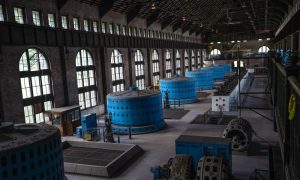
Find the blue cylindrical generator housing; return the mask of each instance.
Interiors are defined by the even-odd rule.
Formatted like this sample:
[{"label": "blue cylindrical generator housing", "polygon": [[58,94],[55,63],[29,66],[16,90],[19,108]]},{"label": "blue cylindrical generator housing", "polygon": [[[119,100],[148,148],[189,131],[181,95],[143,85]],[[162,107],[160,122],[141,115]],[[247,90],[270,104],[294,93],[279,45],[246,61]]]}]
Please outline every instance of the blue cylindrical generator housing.
[{"label": "blue cylindrical generator housing", "polygon": [[224,78],[224,68],[220,66],[211,66],[207,67],[203,67],[199,69],[202,70],[209,70],[213,72],[213,79],[216,80],[223,80]]},{"label": "blue cylindrical generator housing", "polygon": [[213,71],[207,70],[198,70],[194,71],[190,71],[186,73],[186,77],[194,78],[196,83],[195,82],[196,88],[196,90],[200,91],[203,90],[213,89],[214,84],[213,77]]},{"label": "blue cylindrical generator housing", "polygon": [[168,92],[169,100],[170,104],[179,104],[177,103],[183,104],[192,103],[197,101],[196,88],[196,81],[194,78],[180,77],[177,76],[172,78],[162,79],[160,81],[160,92],[161,90],[163,100],[165,100],[166,92]]},{"label": "blue cylindrical generator housing", "polygon": [[165,125],[163,118],[162,108],[161,93],[156,91],[148,90],[142,90],[132,89],[127,91],[112,93],[107,95],[107,109],[109,114],[111,114],[113,129],[114,133],[126,134],[130,131],[134,134],[147,133],[155,131],[162,129]]},{"label": "blue cylindrical generator housing", "polygon": [[[41,124],[20,124],[14,126],[13,131],[10,131],[0,134],[5,138],[0,141],[0,157],[1,161],[0,166],[1,173],[0,178],[2,180],[37,179],[54,179],[61,180],[65,179],[64,176],[64,168],[62,148],[61,141],[61,137],[59,129],[53,126],[45,124],[39,123]],[[0,127],[1,130],[1,124]]]}]

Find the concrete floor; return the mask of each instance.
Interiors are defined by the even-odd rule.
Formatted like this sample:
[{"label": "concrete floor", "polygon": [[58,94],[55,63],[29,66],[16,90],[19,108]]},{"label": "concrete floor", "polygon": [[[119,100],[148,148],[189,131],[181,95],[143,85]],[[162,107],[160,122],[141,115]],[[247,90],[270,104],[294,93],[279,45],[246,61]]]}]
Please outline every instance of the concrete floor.
[{"label": "concrete floor", "polygon": [[[180,120],[175,120],[169,119],[165,121],[169,126],[165,129],[155,133],[138,135],[134,135],[132,140],[128,139],[128,136],[121,136],[121,143],[137,144],[145,150],[144,154],[132,164],[122,173],[119,176],[111,179],[126,180],[131,180],[152,179],[152,175],[150,171],[150,167],[167,163],[168,159],[175,156],[175,139],[183,133],[186,134],[197,134],[205,136],[209,136],[220,137],[223,131],[225,126],[221,125],[213,125],[189,124],[196,116],[205,112],[211,107],[211,96],[204,98],[200,98],[199,102],[195,104],[184,105],[184,109],[191,110]],[[277,133],[273,133],[273,122],[264,118],[261,116],[249,110],[242,110],[242,116],[250,122],[256,132],[258,137],[254,136],[253,141],[252,151],[249,156],[239,154],[241,155],[233,154],[233,175],[235,179],[244,180],[248,180],[248,176],[256,169],[254,168],[267,170],[269,165],[268,166],[267,143],[277,143],[278,137]],[[68,180],[88,180],[105,179],[107,178],[91,177],[67,174]],[[256,91],[260,91],[264,89],[259,85],[267,83],[261,79],[257,79],[251,89]],[[263,102],[258,99],[248,97],[247,101],[255,104],[264,105],[265,102]],[[271,111],[259,111],[266,116],[271,118]],[[237,114],[237,112],[232,112],[229,114]]]}]

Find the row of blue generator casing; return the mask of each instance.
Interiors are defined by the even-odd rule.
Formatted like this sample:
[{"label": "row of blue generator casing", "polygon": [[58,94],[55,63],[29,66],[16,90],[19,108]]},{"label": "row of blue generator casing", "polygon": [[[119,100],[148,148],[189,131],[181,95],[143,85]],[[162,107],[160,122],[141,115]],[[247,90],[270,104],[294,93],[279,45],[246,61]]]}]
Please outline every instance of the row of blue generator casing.
[{"label": "row of blue generator casing", "polygon": [[224,68],[221,66],[211,66],[207,67],[203,67],[199,69],[202,70],[209,70],[213,72],[213,79],[216,80],[223,80],[224,78]]},{"label": "row of blue generator casing", "polygon": [[172,104],[183,104],[192,103],[196,101],[197,101],[196,90],[195,91],[196,85],[196,81],[194,78],[178,77],[172,77],[174,78],[162,79],[160,81],[160,90],[162,94],[162,98],[164,102],[165,101],[166,95],[166,93],[168,93],[169,103]]},{"label": "row of blue generator casing", "polygon": [[202,90],[206,90],[213,89],[214,84],[213,77],[213,71],[207,70],[197,70],[193,71],[188,71],[185,76],[187,77],[194,78],[195,80],[195,82],[196,90],[200,91]]},{"label": "row of blue generator casing", "polygon": [[216,66],[223,67],[224,72],[225,76],[226,74],[230,74],[231,72],[231,64],[213,64],[213,66]]},{"label": "row of blue generator casing", "polygon": [[232,166],[232,156],[231,141],[232,140],[219,137],[206,137],[200,136],[186,135],[182,135],[177,138],[175,142],[176,146],[176,154],[184,154],[192,156],[194,168],[197,168],[197,165],[200,159],[205,156],[210,156],[221,157],[227,161],[229,165],[231,172]]},{"label": "row of blue generator casing", "polygon": [[113,131],[116,133],[125,134],[129,132],[129,128],[131,129],[131,133],[135,134],[152,132],[161,129],[165,124],[163,119],[162,108],[161,93],[148,90],[130,90],[125,92],[113,93],[107,95],[107,111],[111,115],[113,127]]}]

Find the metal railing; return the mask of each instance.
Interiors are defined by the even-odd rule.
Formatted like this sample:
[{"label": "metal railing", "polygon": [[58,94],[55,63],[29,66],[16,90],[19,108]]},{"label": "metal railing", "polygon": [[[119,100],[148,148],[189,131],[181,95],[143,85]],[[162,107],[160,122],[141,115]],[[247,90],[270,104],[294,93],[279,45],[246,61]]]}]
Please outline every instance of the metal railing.
[{"label": "metal railing", "polygon": [[[274,127],[278,132],[280,137],[280,147],[284,166],[284,170],[286,179],[295,180],[300,180],[300,170],[299,172],[300,164],[300,82],[299,78],[293,75],[289,75],[289,71],[285,68],[277,61],[270,56],[268,65],[269,71],[270,84],[272,97],[272,103],[275,110],[274,113],[275,124]],[[294,102],[296,115],[292,118],[293,119],[289,118],[291,111],[289,111],[289,106],[292,107]],[[293,102],[291,100],[291,94],[297,99]]]}]

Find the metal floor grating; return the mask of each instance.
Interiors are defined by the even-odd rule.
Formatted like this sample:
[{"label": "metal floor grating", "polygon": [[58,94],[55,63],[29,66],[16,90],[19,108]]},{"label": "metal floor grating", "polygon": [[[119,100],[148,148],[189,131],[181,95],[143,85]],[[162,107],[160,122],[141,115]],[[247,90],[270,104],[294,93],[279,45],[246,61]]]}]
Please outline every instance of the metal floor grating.
[{"label": "metal floor grating", "polygon": [[82,164],[87,165],[104,166],[108,165],[111,162],[124,152],[125,151],[116,150],[112,150],[96,148],[73,147],[72,147],[70,147],[63,150],[64,162],[71,163]]},{"label": "metal floor grating", "polygon": [[177,109],[163,109],[163,117],[166,119],[180,119],[184,116],[189,112],[189,110]]}]

